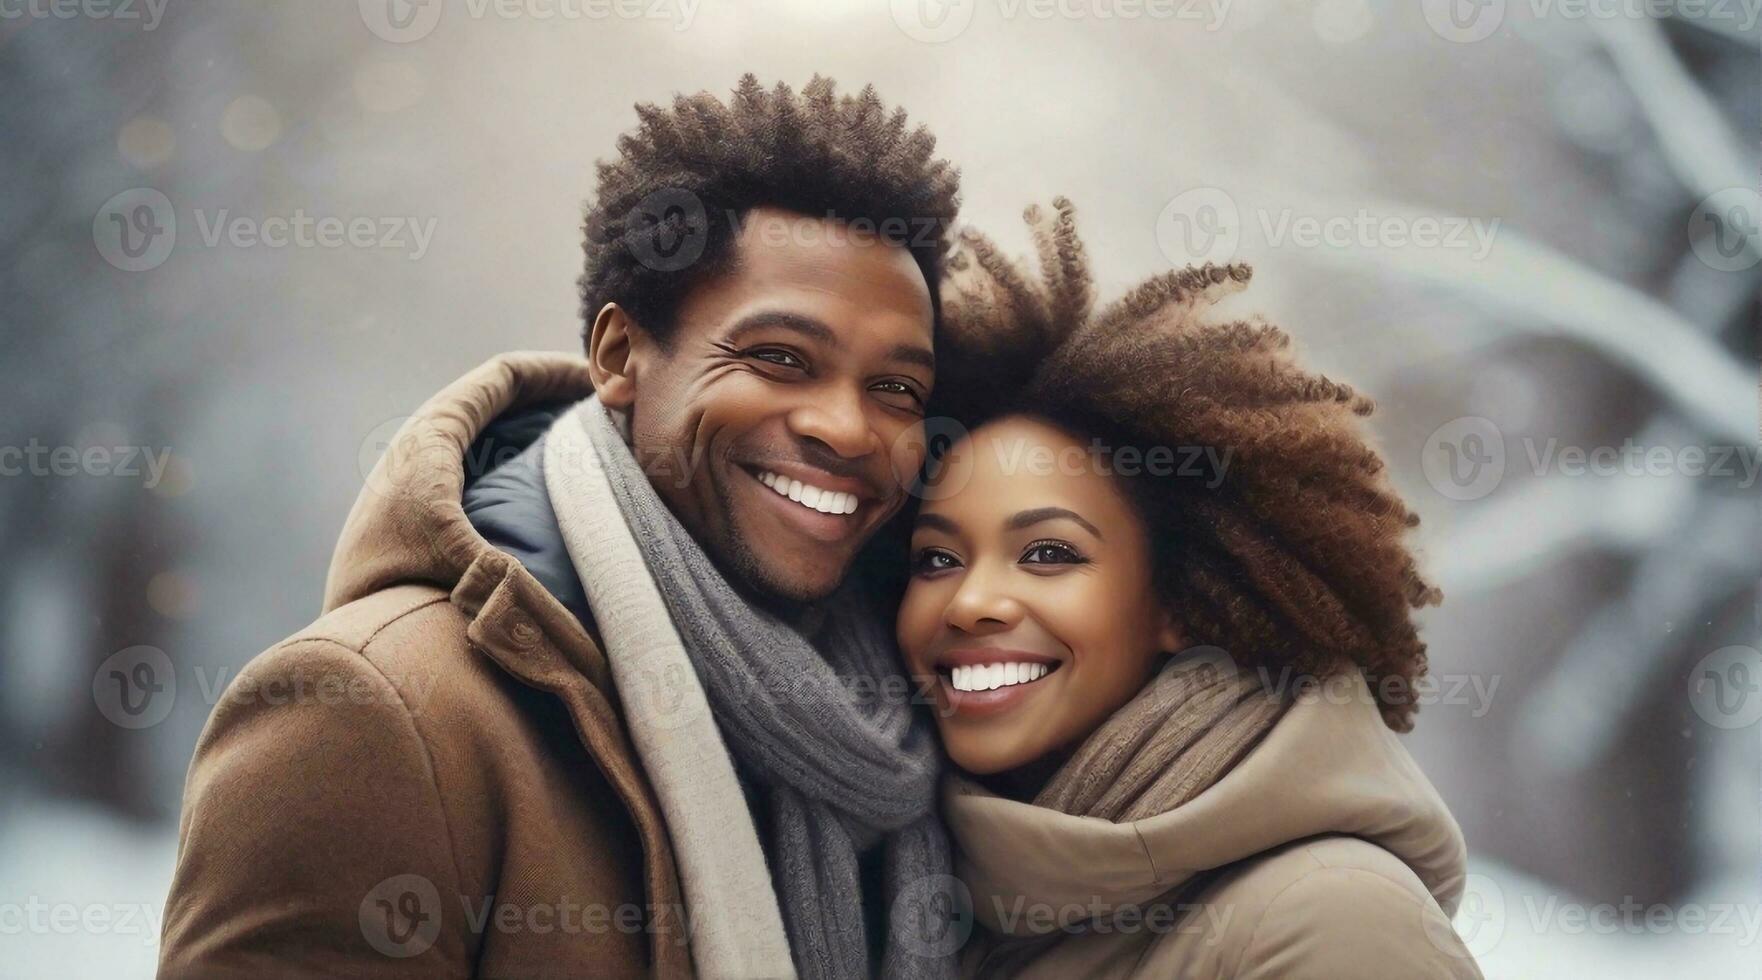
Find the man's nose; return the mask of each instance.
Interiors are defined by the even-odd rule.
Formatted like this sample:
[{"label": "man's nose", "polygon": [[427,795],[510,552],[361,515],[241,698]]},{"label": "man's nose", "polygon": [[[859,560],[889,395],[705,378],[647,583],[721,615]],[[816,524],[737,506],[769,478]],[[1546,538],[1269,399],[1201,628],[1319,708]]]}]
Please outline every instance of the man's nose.
[{"label": "man's nose", "polygon": [[809,396],[807,401],[790,413],[788,424],[794,434],[823,444],[841,458],[852,459],[867,456],[877,450],[879,440],[871,426],[865,409],[863,393],[841,386],[834,389],[820,389]]}]

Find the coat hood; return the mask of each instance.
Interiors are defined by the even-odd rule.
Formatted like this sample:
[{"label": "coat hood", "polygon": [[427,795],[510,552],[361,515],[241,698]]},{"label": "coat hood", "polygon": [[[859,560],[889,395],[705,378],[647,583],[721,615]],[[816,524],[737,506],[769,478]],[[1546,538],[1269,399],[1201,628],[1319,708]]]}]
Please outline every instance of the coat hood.
[{"label": "coat hood", "polygon": [[1299,698],[1265,738],[1223,777],[1188,803],[1155,817],[1124,823],[1070,815],[997,796],[965,778],[951,775],[944,783],[944,811],[959,850],[957,872],[971,891],[976,919],[994,932],[1009,933],[1024,919],[1007,914],[1025,901],[1063,907],[1140,905],[1149,903],[1201,872],[1242,861],[1300,839],[1328,835],[1355,836],[1387,850],[1409,866],[1447,914],[1453,914],[1465,885],[1466,849],[1460,829],[1429,780],[1383,721],[1363,677],[1355,671],[1321,684]]},{"label": "coat hood", "polygon": [[401,424],[369,476],[345,523],[333,555],[325,590],[325,612],[394,585],[421,582],[451,589],[479,557],[494,550],[468,519],[462,503],[466,483],[499,462],[491,446],[473,452],[474,445],[497,417],[548,405],[575,403],[593,394],[586,360],[562,353],[516,352],[496,356],[435,394]]}]

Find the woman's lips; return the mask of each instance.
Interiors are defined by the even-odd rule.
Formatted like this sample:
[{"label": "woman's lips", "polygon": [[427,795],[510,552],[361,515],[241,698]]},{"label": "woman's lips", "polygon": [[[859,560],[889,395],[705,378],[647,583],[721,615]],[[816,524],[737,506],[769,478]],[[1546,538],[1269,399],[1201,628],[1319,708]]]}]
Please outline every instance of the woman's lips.
[{"label": "woman's lips", "polygon": [[1061,668],[1062,662],[1044,656],[997,652],[988,657],[978,651],[961,651],[959,655],[944,657],[937,667],[941,697],[950,714],[972,717],[982,717],[1008,711],[1042,688]]}]

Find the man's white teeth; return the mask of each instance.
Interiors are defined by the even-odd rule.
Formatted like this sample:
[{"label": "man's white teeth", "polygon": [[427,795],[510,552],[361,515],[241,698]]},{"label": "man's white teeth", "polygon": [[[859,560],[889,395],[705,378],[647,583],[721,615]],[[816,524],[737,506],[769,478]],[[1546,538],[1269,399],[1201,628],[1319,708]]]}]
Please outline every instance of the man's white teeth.
[{"label": "man's white teeth", "polygon": [[1046,663],[1010,662],[985,665],[957,666],[952,669],[951,686],[958,691],[983,691],[1032,682],[1044,676],[1052,669]]},{"label": "man's white teeth", "polygon": [[780,494],[809,508],[827,514],[853,514],[857,508],[857,497],[851,493],[825,490],[766,470],[760,474],[760,481]]}]

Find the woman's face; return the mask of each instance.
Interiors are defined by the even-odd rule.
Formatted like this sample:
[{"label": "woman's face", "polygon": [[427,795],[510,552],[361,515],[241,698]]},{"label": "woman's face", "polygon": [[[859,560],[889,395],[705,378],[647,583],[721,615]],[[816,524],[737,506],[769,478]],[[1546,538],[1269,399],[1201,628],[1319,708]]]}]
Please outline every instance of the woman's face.
[{"label": "woman's face", "polygon": [[919,511],[911,539],[911,578],[899,611],[896,636],[911,674],[936,676],[937,717],[947,750],[957,766],[986,776],[1018,768],[1080,741],[1148,684],[1160,652],[1178,649],[1178,633],[1154,592],[1147,528],[1099,457],[1066,431],[1034,419],[1014,415],[983,425],[949,452]]}]

